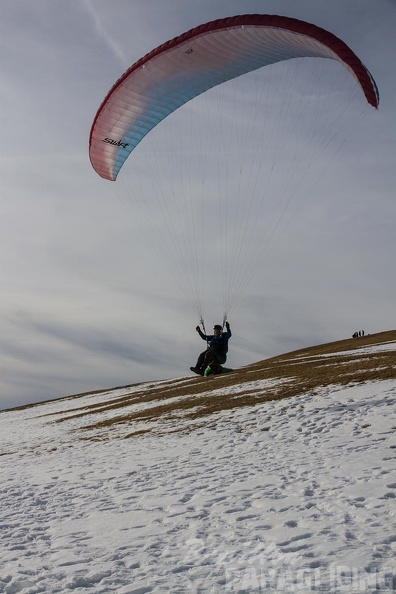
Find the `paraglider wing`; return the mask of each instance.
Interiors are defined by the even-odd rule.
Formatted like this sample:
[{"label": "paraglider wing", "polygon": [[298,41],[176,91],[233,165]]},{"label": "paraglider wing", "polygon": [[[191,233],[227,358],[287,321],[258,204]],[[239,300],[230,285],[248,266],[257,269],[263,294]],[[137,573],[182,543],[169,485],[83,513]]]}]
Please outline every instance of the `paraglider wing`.
[{"label": "paraglider wing", "polygon": [[148,132],[175,110],[198,95],[219,84],[270,64],[299,57],[317,57],[338,60],[357,80],[369,104],[378,108],[378,92],[373,78],[359,59],[345,43],[332,34],[314,25],[291,18],[272,15],[241,15],[210,22],[193,29],[155,49],[130,67],[114,85],[105,98],[96,115],[90,132],[90,157],[93,167],[101,177],[114,181],[126,159]]}]

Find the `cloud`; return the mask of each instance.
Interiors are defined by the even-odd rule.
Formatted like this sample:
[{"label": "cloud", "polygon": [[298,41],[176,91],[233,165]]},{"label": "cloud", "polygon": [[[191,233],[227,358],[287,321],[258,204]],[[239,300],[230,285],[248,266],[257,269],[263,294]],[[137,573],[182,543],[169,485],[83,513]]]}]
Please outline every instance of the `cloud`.
[{"label": "cloud", "polygon": [[[203,22],[243,12],[279,13],[311,21],[345,39],[371,71],[380,88],[381,108],[359,127],[344,146],[262,264],[230,316],[233,331],[228,364],[235,367],[298,347],[349,336],[360,327],[369,332],[393,327],[396,280],[393,272],[396,169],[392,166],[396,147],[394,35],[396,12],[391,3],[368,0],[335,0],[330,4],[314,1],[246,0],[242,7],[240,0],[201,0],[189,4],[182,0],[123,1],[77,0],[57,4],[50,0],[38,0],[31,6],[16,0],[3,0],[0,42],[4,62],[1,75],[2,142],[0,152],[1,197],[0,204],[0,407],[139,381],[186,374],[204,345],[193,330],[199,321],[137,216],[136,202],[145,185],[141,175],[133,175],[125,194],[119,187],[98,177],[88,162],[88,137],[93,118],[108,89],[129,65],[157,45]],[[221,304],[207,296],[218,290],[218,271],[211,262],[204,271],[205,318],[208,328],[222,317]],[[217,229],[211,228],[215,194],[208,184],[215,179],[208,167],[204,194],[210,202],[204,209],[205,245],[212,250]],[[234,172],[216,181],[216,191],[233,188]],[[159,177],[156,183],[161,190],[164,178]],[[169,134],[164,143],[169,153]]]},{"label": "cloud", "polygon": [[95,8],[92,0],[83,0],[83,4],[85,7],[87,12],[92,18],[96,32],[99,37],[103,41],[122,67],[126,69],[130,65],[128,61],[121,45],[108,33],[98,12]]}]

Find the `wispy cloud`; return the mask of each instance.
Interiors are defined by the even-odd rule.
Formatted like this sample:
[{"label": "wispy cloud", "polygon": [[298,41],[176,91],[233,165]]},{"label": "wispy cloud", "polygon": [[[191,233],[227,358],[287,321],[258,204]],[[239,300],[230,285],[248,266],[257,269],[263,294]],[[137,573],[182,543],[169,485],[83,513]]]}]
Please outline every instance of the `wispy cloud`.
[{"label": "wispy cloud", "polygon": [[119,45],[107,31],[102,22],[91,0],[84,0],[83,3],[88,13],[92,18],[95,28],[97,35],[102,39],[119,62],[124,69],[130,64],[126,57],[123,51]]}]

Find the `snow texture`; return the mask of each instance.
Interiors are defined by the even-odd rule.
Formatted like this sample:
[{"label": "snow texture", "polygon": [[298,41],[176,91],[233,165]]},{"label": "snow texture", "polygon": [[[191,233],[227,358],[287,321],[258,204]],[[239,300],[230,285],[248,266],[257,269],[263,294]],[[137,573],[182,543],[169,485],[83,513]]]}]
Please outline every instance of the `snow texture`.
[{"label": "snow texture", "polygon": [[[7,594],[65,593],[120,594],[171,593],[284,593],[288,592],[365,593],[394,591],[396,494],[395,457],[395,420],[396,380],[387,380],[352,386],[326,386],[320,392],[214,414],[198,427],[190,427],[180,418],[180,432],[169,431],[169,424],[164,423],[163,430],[123,440],[123,429],[113,428],[113,438],[94,442],[95,433],[81,430],[87,419],[73,417],[59,424],[55,419],[67,416],[65,410],[113,399],[134,389],[120,389],[74,399],[64,399],[21,410],[0,413],[1,505],[1,541],[0,592]],[[156,403],[137,403],[130,406],[148,408]],[[256,390],[264,389],[257,381]]]}]

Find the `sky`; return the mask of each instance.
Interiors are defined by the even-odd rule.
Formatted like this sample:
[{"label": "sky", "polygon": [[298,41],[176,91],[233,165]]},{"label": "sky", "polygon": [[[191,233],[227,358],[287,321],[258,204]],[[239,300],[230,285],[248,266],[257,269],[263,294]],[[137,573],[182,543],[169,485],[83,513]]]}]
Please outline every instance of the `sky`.
[{"label": "sky", "polygon": [[[73,0],[66,2],[1,0],[1,118],[2,124],[0,222],[0,408],[146,380],[185,375],[204,345],[194,331],[199,319],[164,266],[150,238],[141,232],[132,200],[126,206],[121,196],[92,170],[88,155],[88,138],[94,115],[111,85],[134,62],[155,47],[193,27],[218,18],[247,13],[280,14],[312,22],[334,33],[348,44],[373,74],[380,92],[380,104],[342,148],[313,200],[308,198],[301,215],[288,228],[287,234],[273,249],[262,270],[249,285],[230,316],[233,334],[228,361],[233,368],[304,346],[345,338],[361,328],[370,333],[394,328],[394,301],[396,282],[394,271],[395,169],[396,127],[395,108],[396,2],[389,0],[335,0],[331,3],[314,0],[239,1],[229,0],[187,2],[176,0],[121,1]],[[204,314],[207,327],[219,322],[220,310],[211,308]]]}]

